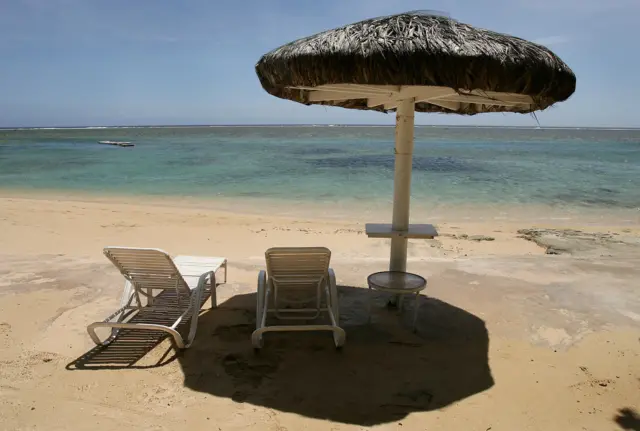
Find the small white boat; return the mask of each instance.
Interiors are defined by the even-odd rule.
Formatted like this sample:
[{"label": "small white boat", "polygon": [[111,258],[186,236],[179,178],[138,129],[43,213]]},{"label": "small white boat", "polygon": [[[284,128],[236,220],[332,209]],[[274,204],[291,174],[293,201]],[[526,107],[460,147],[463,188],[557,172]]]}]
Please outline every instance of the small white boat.
[{"label": "small white boat", "polygon": [[120,141],[110,141],[106,140],[104,141],[98,141],[99,144],[110,145],[118,146],[123,147],[132,147],[135,145],[130,142]]}]

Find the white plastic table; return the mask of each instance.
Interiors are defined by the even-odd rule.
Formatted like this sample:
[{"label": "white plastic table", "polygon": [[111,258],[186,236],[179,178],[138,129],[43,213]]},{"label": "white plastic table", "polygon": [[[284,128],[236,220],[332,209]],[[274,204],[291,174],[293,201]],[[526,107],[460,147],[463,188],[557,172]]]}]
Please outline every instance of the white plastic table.
[{"label": "white plastic table", "polygon": [[[214,278],[211,282],[211,305],[214,309],[217,305],[217,286],[221,284],[226,284],[227,280],[227,259],[223,257],[215,257],[195,256],[181,255],[173,258],[174,263],[180,272],[188,286],[193,289],[197,286],[201,275],[206,272],[210,271],[214,271]],[[222,267],[224,270],[224,279],[218,278],[218,272]]]},{"label": "white plastic table", "polygon": [[414,306],[413,329],[416,330],[417,317],[418,313],[419,303],[418,299],[420,292],[426,288],[427,280],[419,275],[405,272],[395,271],[384,271],[370,274],[367,279],[370,292],[369,297],[369,322],[371,318],[372,290],[377,290],[395,294],[400,296],[399,303],[399,309],[402,310],[402,295],[409,294],[415,295],[414,302]]}]

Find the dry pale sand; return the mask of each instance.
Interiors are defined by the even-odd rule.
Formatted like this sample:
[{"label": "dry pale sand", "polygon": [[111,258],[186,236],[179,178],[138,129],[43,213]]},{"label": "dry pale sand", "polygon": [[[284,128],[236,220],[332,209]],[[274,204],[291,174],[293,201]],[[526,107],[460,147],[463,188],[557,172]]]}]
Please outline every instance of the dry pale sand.
[{"label": "dry pale sand", "polygon": [[[252,215],[201,208],[143,202],[89,201],[85,199],[21,198],[14,195],[0,197],[0,429],[106,429],[321,430],[390,429],[433,430],[640,430],[640,230],[634,220],[624,226],[608,220],[583,226],[574,218],[570,224],[578,233],[511,219],[472,223],[462,218],[437,224],[442,236],[436,240],[411,241],[409,270],[427,276],[430,284],[422,301],[418,334],[410,332],[410,316],[385,308],[386,297],[376,294],[372,325],[366,324],[366,274],[386,268],[388,242],[366,238],[357,220],[321,220],[284,218],[260,208]],[[219,288],[219,309],[211,310],[206,302],[194,345],[187,352],[175,353],[168,342],[147,338],[118,342],[104,350],[95,350],[85,330],[87,323],[102,319],[115,309],[124,282],[100,253],[105,245],[160,247],[173,254],[224,255],[229,259],[229,282]],[[266,248],[281,245],[325,245],[333,250],[332,264],[338,276],[347,346],[337,353],[327,334],[268,334],[264,351],[255,357],[248,338],[254,323],[254,287]],[[522,239],[518,229],[548,228]],[[474,241],[472,235],[490,236],[493,240]],[[544,254],[547,246],[553,251],[561,255]]]}]

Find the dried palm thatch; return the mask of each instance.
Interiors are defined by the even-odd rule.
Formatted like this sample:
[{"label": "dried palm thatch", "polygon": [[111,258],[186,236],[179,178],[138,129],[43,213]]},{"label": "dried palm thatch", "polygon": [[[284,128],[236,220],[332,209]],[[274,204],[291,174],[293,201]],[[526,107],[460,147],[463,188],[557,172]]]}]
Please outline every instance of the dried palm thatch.
[{"label": "dried palm thatch", "polygon": [[463,95],[472,90],[530,95],[532,103],[524,105],[501,106],[488,104],[460,103],[452,109],[425,102],[416,103],[415,110],[422,112],[445,112],[471,115],[484,112],[502,112],[506,111],[526,113],[547,108],[557,102],[567,100],[575,90],[576,77],[569,67],[557,56],[547,48],[519,38],[473,27],[447,17],[419,12],[410,12],[392,16],[370,19],[294,41],[265,54],[256,64],[256,71],[264,89],[274,96],[306,104],[316,103],[353,109],[390,110],[383,106],[368,106],[366,97],[343,100],[310,101],[308,88],[324,85],[342,84],[449,87]]}]

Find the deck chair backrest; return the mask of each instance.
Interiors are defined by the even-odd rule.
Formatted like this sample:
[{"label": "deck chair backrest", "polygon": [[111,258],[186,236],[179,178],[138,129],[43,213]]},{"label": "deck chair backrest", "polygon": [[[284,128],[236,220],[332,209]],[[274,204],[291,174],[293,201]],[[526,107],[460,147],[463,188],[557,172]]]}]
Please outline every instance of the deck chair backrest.
[{"label": "deck chair backrest", "polygon": [[328,275],[331,253],[329,249],[324,247],[306,247],[284,248],[279,247],[268,249],[265,254],[267,270],[268,275],[274,286],[276,302],[306,302],[319,297],[321,285]]},{"label": "deck chair backrest", "polygon": [[116,247],[105,247],[104,252],[105,256],[118,268],[125,278],[129,280],[137,290],[145,291],[159,289],[164,290],[169,289],[173,289],[179,292],[189,293],[190,289],[169,255],[164,251],[159,249]]}]

